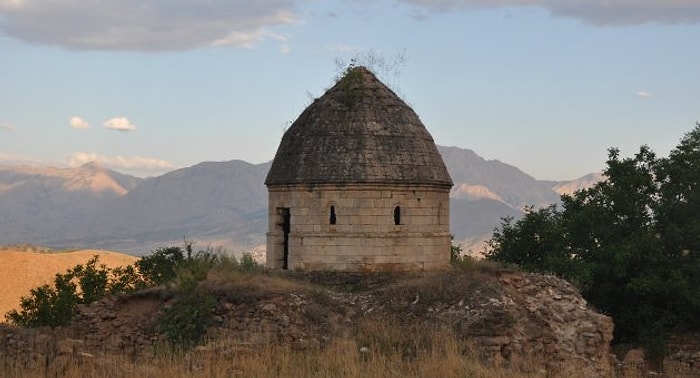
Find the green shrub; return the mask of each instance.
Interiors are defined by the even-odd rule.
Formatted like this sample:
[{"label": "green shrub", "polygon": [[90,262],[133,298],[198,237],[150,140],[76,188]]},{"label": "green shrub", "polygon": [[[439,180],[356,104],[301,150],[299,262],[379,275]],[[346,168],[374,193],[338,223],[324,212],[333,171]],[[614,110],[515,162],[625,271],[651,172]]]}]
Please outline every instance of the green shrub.
[{"label": "green shrub", "polygon": [[177,273],[175,268],[185,260],[185,251],[179,247],[162,247],[157,249],[150,255],[144,256],[135,263],[140,274],[142,275],[148,286],[155,286],[165,284],[174,280]]},{"label": "green shrub", "polygon": [[264,270],[264,266],[255,261],[253,257],[250,253],[244,253],[238,262],[238,270],[245,273],[258,273]]},{"label": "green shrub", "polygon": [[201,343],[203,339],[207,329],[212,323],[213,312],[216,301],[212,295],[195,286],[186,288],[179,293],[179,296],[171,306],[164,309],[164,313],[159,321],[159,331],[163,333],[171,347],[178,349],[188,349]]},{"label": "green shrub", "polygon": [[94,256],[85,264],[79,264],[63,273],[56,274],[53,285],[44,285],[31,290],[29,296],[21,298],[20,311],[14,310],[6,314],[7,321],[17,325],[30,327],[47,326],[55,327],[68,324],[75,313],[77,304],[89,304],[109,295],[129,293],[156,285],[171,285],[175,292],[176,300],[172,306],[165,309],[159,327],[173,346],[187,348],[199,343],[211,321],[211,315],[216,301],[214,296],[206,292],[200,285],[214,268],[231,272],[249,274],[263,271],[263,267],[255,261],[250,254],[244,254],[239,260],[219,255],[212,248],[192,253],[192,243],[186,244],[185,249],[178,247],[157,248],[151,255],[142,257],[133,265],[111,269],[98,262],[98,256]]},{"label": "green shrub", "polygon": [[59,273],[55,275],[53,286],[45,285],[32,289],[29,296],[21,298],[19,311],[13,310],[4,315],[9,322],[18,325],[31,327],[48,326],[54,327],[67,324],[75,313],[76,305],[91,303],[111,294],[132,292],[141,288],[145,285],[132,267],[110,269],[104,264],[98,264],[99,259],[96,254],[85,265],[79,264],[63,273]]}]

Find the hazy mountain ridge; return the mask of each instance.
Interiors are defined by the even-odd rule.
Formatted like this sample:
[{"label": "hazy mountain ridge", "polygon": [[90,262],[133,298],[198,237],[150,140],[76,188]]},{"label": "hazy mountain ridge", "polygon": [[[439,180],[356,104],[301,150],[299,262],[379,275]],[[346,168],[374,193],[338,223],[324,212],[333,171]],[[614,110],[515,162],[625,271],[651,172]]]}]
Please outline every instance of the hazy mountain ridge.
[{"label": "hazy mountain ridge", "polygon": [[[252,249],[264,243],[267,226],[267,192],[263,183],[271,163],[253,164],[238,160],[222,162],[206,162],[169,172],[160,176],[143,179],[123,174],[92,163],[74,168],[0,166],[0,244],[32,243],[58,248],[101,248],[139,254],[148,252],[155,247],[181,243],[184,238],[195,241],[199,247],[220,245],[235,252]],[[455,184],[451,194],[451,227],[456,240],[468,248],[480,249],[480,245],[505,216],[519,217],[525,205],[544,206],[558,201],[559,195],[555,190],[564,191],[590,184],[598,176],[588,176],[569,182],[538,181],[515,167],[496,160],[487,161],[471,150],[438,146]]]},{"label": "hazy mountain ridge", "polygon": [[597,183],[604,180],[605,176],[601,173],[591,173],[578,179],[566,182],[561,182],[555,183],[552,187],[553,190],[560,195],[566,194],[570,195],[579,190],[586,189],[591,187]]},{"label": "hazy mountain ridge", "polygon": [[5,190],[12,189],[21,189],[23,185],[30,185],[37,183],[48,189],[53,188],[62,188],[68,191],[85,191],[95,193],[110,193],[118,195],[124,195],[139,184],[142,179],[110,170],[96,163],[89,163],[80,167],[72,168],[39,167],[35,166],[0,166],[0,185],[4,186]]},{"label": "hazy mountain ridge", "polygon": [[[156,245],[179,243],[185,238],[201,242],[224,240],[229,246],[250,247],[264,242],[267,218],[267,193],[262,183],[271,163],[254,165],[240,160],[224,162],[204,162],[191,167],[179,169],[154,178],[147,179],[118,201],[112,202],[98,222],[106,229],[113,225],[120,225],[110,230],[112,236],[105,233],[104,237],[119,238],[119,243],[127,246],[132,243]],[[138,230],[130,224],[133,219],[139,219]]]},{"label": "hazy mountain ridge", "polygon": [[69,168],[15,166],[0,166],[0,184],[4,186],[0,193],[0,243],[5,244],[29,242],[50,242],[84,227],[86,217],[102,210],[106,203],[124,195],[130,190],[137,186],[141,179],[109,170],[96,164],[87,164],[81,167]]},{"label": "hazy mountain ridge", "polygon": [[460,184],[477,185],[485,187],[491,192],[497,194],[503,202],[516,209],[521,209],[525,206],[533,205],[538,206],[544,205],[558,201],[559,196],[550,188],[543,187],[540,182],[513,166],[496,160],[486,160],[471,150],[454,147],[437,146],[440,152],[456,187]]}]

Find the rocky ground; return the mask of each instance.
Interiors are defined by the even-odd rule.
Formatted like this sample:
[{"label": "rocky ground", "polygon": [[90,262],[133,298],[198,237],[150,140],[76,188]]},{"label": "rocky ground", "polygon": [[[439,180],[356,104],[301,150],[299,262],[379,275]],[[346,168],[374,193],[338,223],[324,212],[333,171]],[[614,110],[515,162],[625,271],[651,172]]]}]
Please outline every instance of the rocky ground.
[{"label": "rocky ground", "polygon": [[[460,269],[415,276],[380,275],[370,276],[341,275],[332,273],[275,275],[259,274],[233,279],[225,275],[213,276],[201,284],[216,300],[212,326],[207,330],[207,342],[196,349],[197,353],[235,354],[243,350],[253,353],[257,348],[269,343],[290,345],[293,349],[308,350],[321,349],[334,340],[353,338],[361,349],[363,340],[357,333],[357,326],[368,319],[398,324],[403,332],[417,332],[427,330],[449,330],[484,361],[516,370],[555,374],[564,366],[579,366],[581,376],[611,376],[615,370],[615,361],[610,350],[613,328],[612,318],[594,312],[570,284],[555,277],[529,274],[487,265],[478,268]],[[0,328],[0,351],[30,366],[114,354],[128,357],[134,361],[147,359],[162,342],[157,325],[163,310],[179,300],[175,292],[166,288],[155,288],[134,295],[109,298],[88,306],[80,307],[72,325],[60,328],[28,330],[4,326]],[[630,362],[637,369],[639,364]]]}]

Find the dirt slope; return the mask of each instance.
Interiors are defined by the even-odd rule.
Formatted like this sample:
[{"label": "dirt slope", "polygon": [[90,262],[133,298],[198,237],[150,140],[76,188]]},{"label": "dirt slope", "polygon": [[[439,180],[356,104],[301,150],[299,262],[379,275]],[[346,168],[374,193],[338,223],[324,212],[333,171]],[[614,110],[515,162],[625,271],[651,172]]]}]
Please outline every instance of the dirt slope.
[{"label": "dirt slope", "polygon": [[95,255],[99,255],[99,261],[109,267],[124,266],[137,261],[136,257],[120,253],[100,250],[92,250],[88,249],[68,252],[60,252],[44,250],[38,247],[20,246],[0,247],[0,322],[5,322],[5,314],[12,309],[18,309],[21,297],[29,294],[30,289],[45,284],[52,284],[55,273],[62,273],[78,264],[83,264]]}]

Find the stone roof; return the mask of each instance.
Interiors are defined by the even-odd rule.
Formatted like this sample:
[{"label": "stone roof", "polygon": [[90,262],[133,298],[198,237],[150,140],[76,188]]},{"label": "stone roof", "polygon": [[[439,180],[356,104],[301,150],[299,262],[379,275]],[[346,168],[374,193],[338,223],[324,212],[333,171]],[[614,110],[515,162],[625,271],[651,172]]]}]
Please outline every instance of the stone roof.
[{"label": "stone roof", "polygon": [[356,67],[349,70],[339,82],[305,109],[299,117],[284,134],[265,182],[266,185],[305,184],[390,183],[397,184],[425,184],[451,186],[452,182],[443,161],[431,136],[414,111],[365,67]]}]

